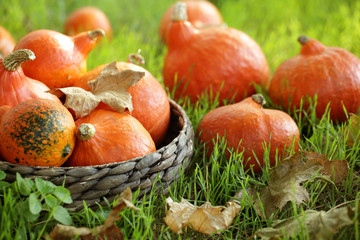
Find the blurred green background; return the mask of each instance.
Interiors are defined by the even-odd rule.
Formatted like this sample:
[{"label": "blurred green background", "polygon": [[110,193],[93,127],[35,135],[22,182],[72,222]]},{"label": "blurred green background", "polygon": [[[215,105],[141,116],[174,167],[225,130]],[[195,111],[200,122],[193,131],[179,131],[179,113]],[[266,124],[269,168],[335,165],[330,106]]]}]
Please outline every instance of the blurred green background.
[{"label": "blurred green background", "polygon": [[[352,0],[289,0],[285,1],[273,0],[213,0],[212,2],[218,7],[225,21],[229,27],[237,28],[251,36],[262,48],[268,60],[272,73],[280,63],[290,57],[298,54],[300,47],[296,40],[299,35],[305,35],[317,39],[326,45],[338,46],[346,49],[360,57],[360,45],[358,41],[360,37],[360,1]],[[147,61],[146,68],[161,80],[161,72],[163,56],[166,49],[159,41],[158,34],[158,28],[161,17],[165,10],[175,1],[171,0],[104,0],[100,1],[90,0],[29,0],[25,1],[19,0],[6,1],[2,0],[0,11],[0,24],[9,30],[16,40],[32,30],[43,28],[51,29],[62,32],[66,17],[73,11],[81,6],[90,5],[100,8],[109,17],[114,33],[114,42],[97,47],[89,57],[89,69],[103,63],[115,60],[126,60],[127,55],[141,48],[143,54]],[[96,58],[91,56],[96,54]]]}]

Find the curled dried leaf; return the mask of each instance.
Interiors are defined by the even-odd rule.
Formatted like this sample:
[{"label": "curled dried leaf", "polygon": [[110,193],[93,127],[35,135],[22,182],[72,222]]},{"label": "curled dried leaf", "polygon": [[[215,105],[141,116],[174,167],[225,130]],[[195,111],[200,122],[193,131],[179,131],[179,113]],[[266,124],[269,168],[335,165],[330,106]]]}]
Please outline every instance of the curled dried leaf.
[{"label": "curled dried leaf", "polygon": [[76,237],[77,236],[85,236],[93,233],[93,229],[85,228],[87,227],[78,228],[73,226],[69,226],[60,224],[57,224],[50,234],[49,237],[53,240],[70,240]]},{"label": "curled dried leaf", "polygon": [[310,160],[317,159],[322,163],[323,167],[323,168],[320,173],[324,176],[327,177],[334,182],[335,186],[341,184],[343,180],[347,178],[349,168],[348,163],[346,160],[331,160],[331,161],[326,158],[324,154],[320,154],[315,152],[310,152],[302,151],[300,152],[306,160]]},{"label": "curled dried leaf", "polygon": [[98,104],[102,101],[95,96],[95,95],[90,92],[78,87],[68,87],[66,88],[62,88],[50,90],[50,92],[59,97],[60,97],[65,94],[66,95],[66,99],[64,105],[64,106],[73,110],[74,111],[77,118],[86,116],[92,112],[98,105]]},{"label": "curled dried leaf", "polygon": [[[272,171],[268,185],[261,190],[259,194],[259,198],[256,199],[254,205],[258,214],[266,218],[269,218],[271,214],[279,208],[280,210],[285,206],[287,202],[292,201],[299,205],[300,203],[309,201],[309,195],[305,188],[299,184],[308,180],[323,168],[323,166],[320,159],[314,159],[306,161],[305,162],[300,152],[280,162]],[[263,205],[264,213],[261,208]]]},{"label": "curled dried leaf", "polygon": [[79,239],[86,240],[104,239],[111,240],[120,240],[124,238],[121,231],[114,223],[119,220],[119,214],[124,208],[128,207],[137,210],[137,209],[132,203],[132,193],[130,188],[127,188],[117,199],[116,203],[113,207],[106,219],[103,225],[98,226],[94,229],[84,228],[79,228],[71,226],[62,225],[60,224],[56,225],[52,232],[50,233],[49,237],[54,240],[69,240],[73,239],[79,235]]},{"label": "curled dried leaf", "polygon": [[206,234],[210,235],[218,231],[227,229],[232,223],[235,217],[237,216],[241,209],[241,207],[239,203],[235,201],[230,201],[227,203],[227,207],[221,206],[212,206],[211,203],[207,202],[199,207],[193,205],[184,199],[182,199],[180,203],[174,202],[171,198],[167,198],[166,203],[170,208],[166,212],[165,222],[170,228],[174,232],[178,234],[182,233],[182,228],[187,227],[191,228],[196,231]]},{"label": "curled dried leaf", "polygon": [[119,112],[124,112],[127,108],[131,113],[133,109],[131,98],[132,99],[131,95],[127,90],[132,86],[133,86],[144,77],[145,73],[128,69],[121,71],[117,70],[116,63],[115,61],[106,66],[101,72],[97,78],[88,82],[91,91],[87,91],[77,87],[60,88],[48,91],[60,97],[65,93],[66,98],[64,105],[68,108],[72,109],[75,113],[76,117],[84,117],[93,111],[99,104],[101,102],[105,103],[113,109]]},{"label": "curled dried leaf", "polygon": [[255,236],[260,237],[264,240],[271,239],[288,238],[295,237],[302,231],[306,230],[309,236],[309,239],[331,239],[331,236],[338,232],[342,227],[353,224],[353,209],[346,207],[338,208],[331,209],[326,212],[324,211],[306,210],[303,214],[296,217],[291,217],[287,219],[277,221],[272,224],[271,227],[261,229],[255,232]]},{"label": "curled dried leaf", "polygon": [[103,227],[104,229],[111,228],[114,224],[116,221],[120,219],[118,215],[123,209],[127,207],[132,209],[135,210],[139,210],[133,205],[132,200],[132,192],[130,188],[128,187],[125,191],[120,194],[116,202],[105,221],[103,225]]},{"label": "curled dried leaf", "polygon": [[[309,200],[309,194],[304,187],[300,185],[301,183],[311,179],[316,174],[328,177],[336,184],[340,183],[346,178],[348,171],[348,163],[344,160],[336,160],[330,161],[326,159],[325,155],[313,152],[299,151],[296,154],[280,162],[272,171],[268,185],[259,191],[259,196],[255,201],[254,205],[258,214],[266,218],[267,218],[278,209],[282,209],[288,201],[293,201],[298,205]],[[263,212],[261,206],[263,206]]]},{"label": "curled dried leaf", "polygon": [[344,160],[333,160],[331,161],[325,161],[324,168],[322,172],[321,171],[322,175],[327,177],[334,182],[335,185],[340,185],[346,178],[348,174],[349,167],[348,165],[348,161]]},{"label": "curled dried leaf", "polygon": [[344,130],[345,140],[346,138],[346,144],[349,146],[353,146],[355,142],[359,139],[360,129],[360,116],[350,113],[350,117],[348,122]]}]

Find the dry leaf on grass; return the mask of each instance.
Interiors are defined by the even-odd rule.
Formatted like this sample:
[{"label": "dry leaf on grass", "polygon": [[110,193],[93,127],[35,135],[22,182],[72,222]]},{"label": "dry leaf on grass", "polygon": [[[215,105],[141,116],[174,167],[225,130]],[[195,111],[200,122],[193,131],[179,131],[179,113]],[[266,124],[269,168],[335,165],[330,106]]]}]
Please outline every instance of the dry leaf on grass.
[{"label": "dry leaf on grass", "polygon": [[305,229],[308,233],[310,239],[331,239],[331,236],[338,232],[342,227],[353,224],[354,210],[350,208],[346,207],[338,208],[331,209],[327,212],[323,211],[308,210],[304,212],[304,214],[299,216],[277,221],[273,223],[271,227],[261,229],[255,232],[255,236],[260,237],[264,240],[271,239],[277,239],[287,237],[294,237],[298,234]]},{"label": "dry leaf on grass", "polygon": [[[309,200],[309,193],[300,184],[312,178],[317,173],[332,179],[335,174],[335,183],[340,183],[347,175],[348,166],[346,161],[342,160],[328,161],[322,154],[300,151],[294,155],[282,161],[272,170],[268,186],[264,187],[259,193],[259,197],[255,201],[254,205],[258,214],[266,218],[267,218],[279,208],[281,210],[285,206],[287,202],[292,201],[298,205]],[[264,214],[262,210],[261,205],[263,206]]]},{"label": "dry leaf on grass", "polygon": [[101,101],[120,113],[123,112],[127,109],[131,112],[133,109],[130,93],[126,91],[144,77],[145,73],[128,69],[127,70],[119,71],[116,66],[116,62],[114,61],[105,67],[97,78],[88,82],[91,91],[87,91],[81,88],[77,87],[58,88],[58,89],[49,90],[49,92],[59,97],[65,94],[66,98],[64,105],[74,111],[77,117],[84,117],[94,110]]},{"label": "dry leaf on grass", "polygon": [[170,198],[166,198],[166,204],[170,206],[166,211],[165,223],[169,226],[172,231],[178,234],[182,233],[182,228],[187,227],[199,232],[210,235],[220,230],[224,230],[228,228],[232,223],[235,217],[240,213],[241,207],[239,203],[235,201],[231,201],[227,202],[227,207],[221,206],[212,206],[210,202],[207,202],[199,207],[193,205],[184,199],[182,199],[180,203],[175,202]]},{"label": "dry leaf on grass", "polygon": [[122,233],[120,229],[114,223],[120,219],[119,214],[123,209],[127,207],[131,208],[135,210],[137,209],[132,203],[132,193],[130,188],[127,188],[124,192],[120,194],[115,205],[110,212],[103,225],[98,226],[94,229],[84,228],[86,227],[79,228],[58,224],[49,235],[50,239],[57,240],[69,240],[73,239],[78,236],[82,240],[101,240],[105,239],[110,240],[119,240],[123,239]]},{"label": "dry leaf on grass", "polygon": [[344,131],[345,137],[347,137],[346,144],[349,146],[353,146],[356,141],[357,140],[359,139],[360,125],[360,116],[350,113],[350,117],[348,123],[345,128]]},{"label": "dry leaf on grass", "polygon": [[302,151],[303,156],[308,160],[313,159],[320,159],[323,165],[323,169],[319,172],[324,176],[327,177],[334,182],[335,185],[340,185],[345,178],[347,177],[349,168],[348,163],[346,160],[333,160],[329,161],[325,156],[324,154],[320,154],[315,152],[310,152]]}]

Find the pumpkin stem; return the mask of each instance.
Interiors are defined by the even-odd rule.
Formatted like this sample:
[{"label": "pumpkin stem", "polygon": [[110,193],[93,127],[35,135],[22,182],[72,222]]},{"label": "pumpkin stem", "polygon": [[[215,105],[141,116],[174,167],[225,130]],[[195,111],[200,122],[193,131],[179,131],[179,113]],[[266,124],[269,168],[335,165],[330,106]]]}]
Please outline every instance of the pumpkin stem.
[{"label": "pumpkin stem", "polygon": [[80,125],[77,132],[77,138],[82,141],[88,140],[89,139],[94,136],[96,131],[94,126],[92,124],[88,123],[84,123]]},{"label": "pumpkin stem", "polygon": [[102,29],[95,29],[97,30],[90,31],[89,30],[88,35],[91,39],[95,40],[99,37],[104,37],[105,35],[105,31]]},{"label": "pumpkin stem", "polygon": [[3,60],[3,65],[7,71],[15,71],[20,67],[22,63],[26,61],[33,60],[36,58],[34,53],[31,50],[27,49],[20,49],[6,56]]},{"label": "pumpkin stem", "polygon": [[173,21],[187,21],[188,18],[186,10],[186,3],[182,2],[177,2],[174,7],[173,14],[172,12],[171,19]]},{"label": "pumpkin stem", "polygon": [[306,43],[310,41],[310,38],[306,36],[302,35],[298,37],[298,41],[301,45],[305,45]]},{"label": "pumpkin stem", "polygon": [[252,99],[256,102],[260,104],[261,104],[261,106],[265,105],[266,103],[266,101],[263,95],[259,93],[260,94],[256,94],[252,95]]},{"label": "pumpkin stem", "polygon": [[141,49],[138,49],[137,53],[129,54],[128,58],[128,62],[138,64],[140,65],[144,65],[145,64],[145,60],[143,56],[139,53],[141,53]]}]

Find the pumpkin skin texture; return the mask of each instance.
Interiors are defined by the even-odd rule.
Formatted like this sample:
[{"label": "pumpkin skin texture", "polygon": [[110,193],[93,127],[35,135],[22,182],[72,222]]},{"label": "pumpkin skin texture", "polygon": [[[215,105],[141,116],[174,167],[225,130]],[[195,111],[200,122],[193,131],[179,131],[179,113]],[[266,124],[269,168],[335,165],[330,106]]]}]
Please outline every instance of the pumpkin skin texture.
[{"label": "pumpkin skin texture", "polygon": [[[112,39],[112,28],[109,20],[105,13],[99,9],[95,7],[90,6],[86,6],[75,10],[67,17],[64,28],[65,35],[73,36],[80,33],[84,31],[89,31],[99,29],[103,29],[105,33],[106,37],[109,41]],[[100,37],[97,41],[101,41]]]},{"label": "pumpkin skin texture", "polygon": [[248,95],[255,93],[254,83],[263,84],[267,83],[269,76],[269,66],[260,46],[246,34],[238,30],[231,28],[212,28],[201,30],[194,28],[190,22],[183,20],[182,13],[178,19],[173,20],[169,28],[167,39],[167,44],[168,50],[164,58],[163,77],[165,86],[172,92],[175,87],[175,100],[188,95],[192,103],[195,103],[203,93],[209,94],[209,88],[213,93],[212,101],[218,92],[220,104],[224,100],[234,98],[235,102],[241,101]]},{"label": "pumpkin skin texture", "polygon": [[[79,166],[100,165],[115,162],[122,162],[134,158],[143,156],[156,150],[155,145],[150,135],[138,120],[137,120],[129,114],[116,112],[111,110],[101,109],[96,109],[85,117],[76,120],[77,132],[77,142],[73,153],[66,163],[67,166]],[[88,123],[96,129],[90,136],[86,136],[89,132],[86,128],[83,135],[79,135],[80,126],[84,123]]]},{"label": "pumpkin skin texture", "polygon": [[[343,109],[343,103],[348,113],[357,113],[360,103],[360,59],[356,56],[344,49],[337,47],[328,47],[316,40],[301,35],[298,40],[302,45],[300,54],[284,61],[276,70],[272,77],[269,88],[269,96],[274,103],[280,105],[286,109],[299,108],[301,99],[305,97],[314,97],[317,93],[317,100],[316,113],[318,118],[322,117],[329,102],[330,102],[330,118],[334,121],[342,122],[346,120],[346,115]],[[305,101],[305,110],[309,105],[308,101]]]},{"label": "pumpkin skin texture", "polygon": [[49,90],[49,88],[41,82],[30,78],[25,75],[21,67],[21,65],[23,62],[35,59],[33,52],[27,49],[23,49],[14,52],[4,58],[0,59],[0,106],[4,105],[15,106],[20,103],[29,99],[40,98],[51,99],[60,103],[60,101],[55,95],[45,92]]},{"label": "pumpkin skin texture", "polygon": [[1,110],[0,150],[3,157],[6,161],[16,164],[34,166],[51,166],[56,167],[60,166],[68,159],[72,152],[75,144],[76,136],[75,137],[76,130],[75,123],[69,111],[59,102],[52,100],[38,98],[25,101],[12,108],[5,106],[1,106],[8,111]]},{"label": "pumpkin skin texture", "polygon": [[16,43],[12,36],[4,27],[0,26],[0,58],[6,56],[12,52],[14,48]]},{"label": "pumpkin skin texture", "polygon": [[33,51],[36,56],[35,60],[31,62],[22,63],[23,70],[26,76],[36,79],[44,83],[50,88],[59,88],[72,86],[78,79],[82,75],[87,72],[87,57],[91,50],[95,47],[97,37],[105,36],[103,30],[97,30],[90,32],[84,32],[72,37],[70,37],[55,31],[44,29],[36,30],[29,33],[19,40],[15,47],[15,50],[24,49],[29,49]]},{"label": "pumpkin skin texture", "polygon": [[[130,114],[142,123],[145,128],[151,135],[157,146],[160,146],[166,136],[170,120],[170,103],[165,90],[152,74],[144,68],[132,63],[124,62],[117,62],[116,65],[119,71],[127,69],[145,72],[145,76],[135,85],[129,88],[128,91],[131,95],[134,110]],[[104,64],[91,70],[85,74],[76,82],[74,86],[83,88],[88,91],[90,90],[89,86],[87,82],[96,78],[107,64]],[[105,107],[108,105],[100,104],[99,107]]]},{"label": "pumpkin skin texture", "polygon": [[[223,19],[221,14],[217,7],[212,3],[208,1],[204,0],[182,0],[182,2],[185,2],[187,7],[186,12],[187,12],[188,20],[191,23],[197,28],[203,28],[208,27],[219,26],[223,23]],[[166,43],[167,32],[171,21],[171,17],[173,13],[174,9],[175,3],[166,10],[162,17],[160,22],[159,29],[160,38],[162,42]]]},{"label": "pumpkin skin texture", "polygon": [[[295,139],[294,144],[294,151],[298,150],[300,138],[299,130],[294,120],[286,113],[279,110],[269,109],[264,109],[260,102],[264,99],[258,100],[260,95],[256,94],[251,97],[249,97],[238,103],[219,107],[207,113],[200,122],[197,130],[199,138],[206,146],[209,149],[208,154],[210,156],[214,148],[213,139],[216,140],[218,134],[220,139],[224,137],[227,143],[227,147],[243,153],[244,159],[244,168],[249,169],[253,164],[253,171],[257,173],[261,172],[261,167],[264,165],[263,160],[265,150],[263,146],[265,140],[267,146],[271,146],[269,153],[269,158],[270,166],[274,166],[276,162],[276,150],[278,150],[278,155],[280,158],[287,154],[284,151],[284,146],[288,147],[292,145],[293,138]],[[261,165],[255,159],[254,154],[255,154]]]}]

